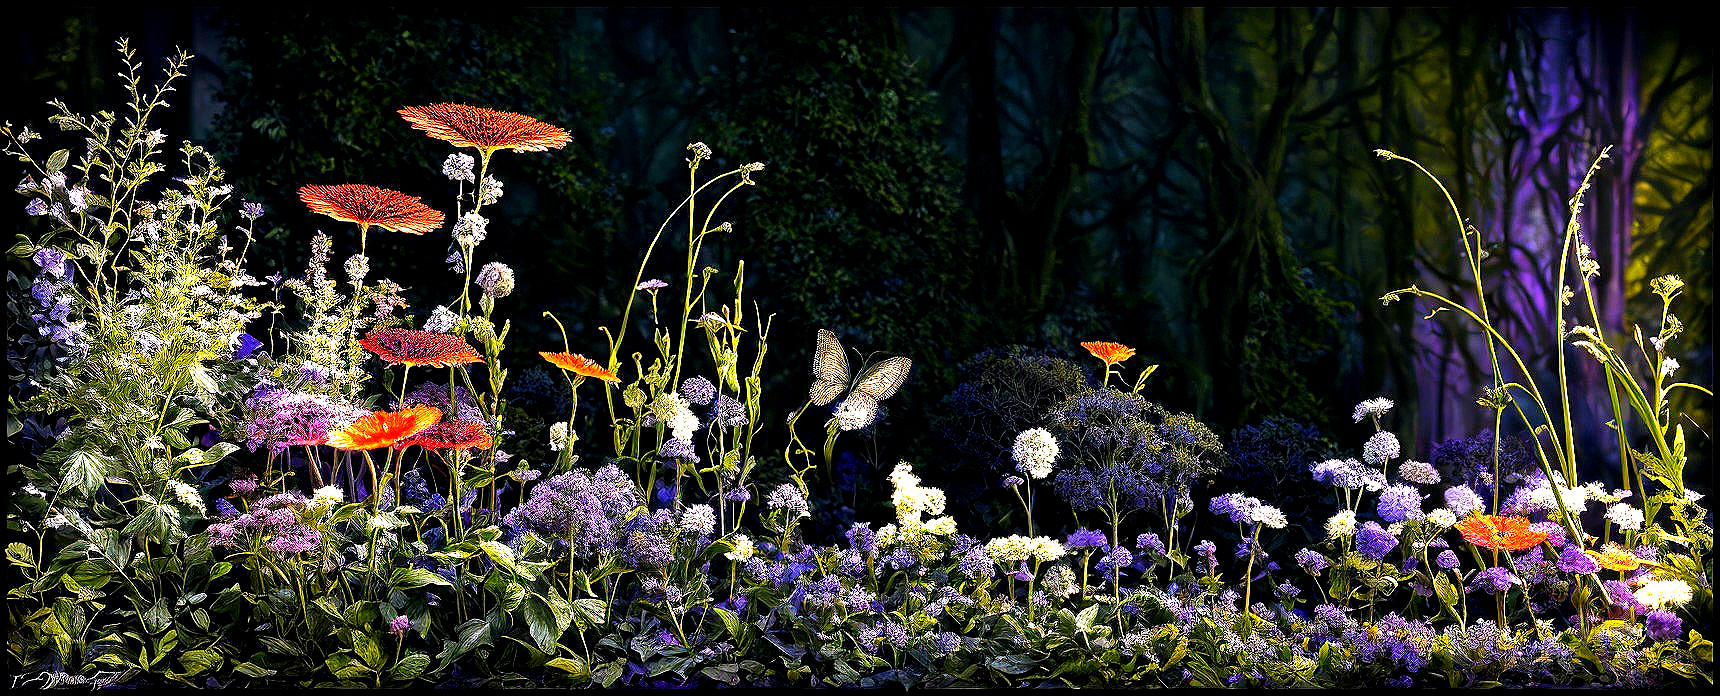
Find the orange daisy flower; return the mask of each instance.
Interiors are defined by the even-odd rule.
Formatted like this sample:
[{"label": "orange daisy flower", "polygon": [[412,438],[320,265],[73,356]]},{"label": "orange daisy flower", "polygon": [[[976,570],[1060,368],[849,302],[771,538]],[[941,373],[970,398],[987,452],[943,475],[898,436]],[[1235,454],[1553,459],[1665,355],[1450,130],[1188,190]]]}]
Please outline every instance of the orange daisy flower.
[{"label": "orange daisy flower", "polygon": [[1096,342],[1084,342],[1079,344],[1108,366],[1120,363],[1135,355],[1136,350],[1115,342]]},{"label": "orange daisy flower", "polygon": [[487,156],[497,150],[542,151],[561,148],[571,142],[571,137],[566,130],[521,114],[459,104],[443,103],[403,108],[398,111],[412,127],[425,132],[431,137],[447,141],[458,147],[475,147]]},{"label": "orange daisy flower", "polygon": [[450,421],[436,424],[422,431],[416,435],[395,445],[402,448],[413,445],[435,450],[461,450],[473,448],[488,450],[493,446],[493,440],[484,427],[478,423],[463,421]]},{"label": "orange daisy flower", "polygon": [[1513,516],[1498,516],[1476,513],[1455,525],[1463,537],[1470,542],[1484,548],[1523,551],[1534,547],[1550,538],[1545,531],[1531,529],[1529,519]]},{"label": "orange daisy flower", "polygon": [[440,420],[442,412],[437,407],[419,406],[395,412],[378,411],[365,416],[345,428],[331,433],[326,440],[326,445],[345,450],[369,450],[392,446],[425,430]]},{"label": "orange daisy flower", "polygon": [[594,361],[577,354],[540,352],[541,356],[558,367],[582,377],[590,377],[613,383],[619,383],[619,378],[608,370],[602,367]]},{"label": "orange daisy flower", "polygon": [[426,206],[420,199],[397,191],[359,184],[302,186],[299,191],[300,198],[312,211],[343,221],[357,224],[363,229],[374,226],[393,231],[423,235],[440,227],[443,221],[443,214]]},{"label": "orange daisy flower", "polygon": [[482,361],[482,357],[462,338],[454,335],[397,328],[374,329],[359,341],[360,345],[392,364],[404,364],[410,366],[423,366],[448,367]]},{"label": "orange daisy flower", "polygon": [[1603,568],[1620,572],[1626,572],[1637,569],[1641,564],[1641,560],[1630,551],[1616,544],[1609,544],[1600,551],[1586,550],[1585,552]]}]

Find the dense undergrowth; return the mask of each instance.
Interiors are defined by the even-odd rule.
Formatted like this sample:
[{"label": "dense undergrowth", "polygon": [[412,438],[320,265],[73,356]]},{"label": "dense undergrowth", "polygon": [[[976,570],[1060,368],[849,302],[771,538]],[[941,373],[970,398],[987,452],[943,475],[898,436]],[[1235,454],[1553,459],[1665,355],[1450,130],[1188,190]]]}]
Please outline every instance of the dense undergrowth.
[{"label": "dense undergrowth", "polygon": [[[301,274],[253,277],[244,258],[261,207],[243,201],[203,149],[150,129],[184,63],[174,60],[161,87],[147,87],[122,44],[130,102],[119,111],[82,115],[57,102],[53,138],[8,123],[0,134],[26,169],[18,190],[30,219],[9,251],[10,440],[30,455],[9,467],[8,667],[32,685],[182,682],[189,685],[838,685],[1327,686],[1641,685],[1711,683],[1712,525],[1700,493],[1685,486],[1686,449],[1700,446],[1666,409],[1669,391],[1708,389],[1678,380],[1677,276],[1658,279],[1659,324],[1627,336],[1602,333],[1589,286],[1598,270],[1575,222],[1584,191],[1575,192],[1559,265],[1571,344],[1604,368],[1618,451],[1577,452],[1569,405],[1562,355],[1556,385],[1538,383],[1514,347],[1491,329],[1487,300],[1411,286],[1385,295],[1464,315],[1489,337],[1493,388],[1478,398],[1496,427],[1424,454],[1403,449],[1389,398],[1364,400],[1350,415],[1375,429],[1364,443],[1335,443],[1301,424],[1273,420],[1222,438],[1199,420],[1141,395],[1155,368],[1114,342],[1083,343],[1098,371],[1015,347],[976,358],[946,406],[981,434],[954,446],[993,463],[988,488],[1017,533],[980,539],[963,533],[956,497],[923,483],[907,460],[890,473],[892,524],[855,524],[833,545],[808,540],[818,492],[838,486],[838,440],[886,436],[880,404],[912,384],[912,355],[859,361],[835,333],[819,333],[805,403],[764,404],[766,371],[808,372],[769,361],[772,314],[743,297],[746,267],[707,268],[702,251],[736,233],[719,210],[769,171],[756,162],[713,174],[709,147],[687,147],[687,198],[663,220],[618,317],[585,318],[607,329],[538,348],[567,391],[540,462],[511,453],[509,368],[500,359],[513,324],[496,318],[517,282],[512,268],[483,254],[492,223],[483,213],[507,193],[490,169],[495,158],[554,157],[569,133],[527,116],[449,103],[401,108],[406,125],[455,147],[440,166],[453,196],[442,209],[385,187],[305,181],[301,199],[359,234],[309,235],[310,263]],[[383,277],[395,257],[445,256],[462,290],[438,306],[410,308],[402,285]],[[1458,221],[1471,277],[1481,288],[1481,236]],[[1278,484],[1306,473],[1320,488],[1291,501]],[[672,250],[685,253],[670,278],[645,275]],[[1618,470],[1617,488],[1584,474],[1603,465]],[[65,137],[73,146],[38,156],[39,142]]]}]

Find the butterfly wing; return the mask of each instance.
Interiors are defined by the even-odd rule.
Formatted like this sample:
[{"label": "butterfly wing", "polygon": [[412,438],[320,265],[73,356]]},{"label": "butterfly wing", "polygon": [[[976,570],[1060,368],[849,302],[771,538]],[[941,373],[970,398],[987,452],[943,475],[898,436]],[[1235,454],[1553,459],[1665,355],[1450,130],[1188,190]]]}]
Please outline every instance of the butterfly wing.
[{"label": "butterfly wing", "polygon": [[881,401],[895,394],[903,384],[912,366],[912,361],[905,357],[894,357],[883,361],[867,369],[860,377],[853,390],[855,394],[862,394],[876,401]]},{"label": "butterfly wing", "polygon": [[812,375],[814,379],[809,395],[814,404],[820,406],[828,405],[847,387],[850,374],[848,360],[844,349],[834,333],[821,328],[817,334],[817,344],[812,367]]}]

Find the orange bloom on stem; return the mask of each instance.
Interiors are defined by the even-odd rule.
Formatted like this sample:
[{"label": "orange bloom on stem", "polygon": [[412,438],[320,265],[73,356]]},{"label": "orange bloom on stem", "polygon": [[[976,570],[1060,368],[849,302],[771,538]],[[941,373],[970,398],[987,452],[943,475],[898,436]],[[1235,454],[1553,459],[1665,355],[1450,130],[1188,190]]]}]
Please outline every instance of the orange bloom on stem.
[{"label": "orange bloom on stem", "polygon": [[1135,349],[1113,342],[1104,342],[1092,341],[1079,344],[1108,366],[1120,363],[1135,355]]},{"label": "orange bloom on stem", "polygon": [[440,420],[442,412],[437,407],[419,406],[395,412],[378,411],[361,418],[352,424],[329,435],[326,442],[329,446],[345,450],[370,450],[393,446],[429,428]]},{"label": "orange bloom on stem", "polygon": [[397,191],[359,184],[309,185],[300,188],[299,197],[312,211],[343,221],[357,224],[363,229],[374,226],[393,231],[423,235],[440,227],[443,221],[443,214],[426,206],[420,199]]},{"label": "orange bloom on stem", "polygon": [[1467,541],[1484,548],[1514,551],[1524,551],[1534,547],[1547,540],[1550,536],[1544,531],[1531,529],[1529,520],[1521,517],[1488,515],[1477,513],[1455,525]]},{"label": "orange bloom on stem", "polygon": [[600,366],[594,361],[577,354],[540,352],[541,356],[558,367],[582,377],[591,377],[613,383],[619,383],[619,378],[608,370]]},{"label": "orange bloom on stem", "polygon": [[410,366],[423,366],[448,367],[482,361],[482,357],[462,338],[454,335],[397,328],[374,329],[358,342],[362,346],[392,364],[402,364]]},{"label": "orange bloom on stem", "polygon": [[395,445],[400,448],[414,445],[433,450],[461,450],[474,448],[488,450],[493,446],[493,440],[481,424],[464,421],[450,421],[437,424],[426,429],[414,436]]},{"label": "orange bloom on stem", "polygon": [[1637,568],[1641,565],[1641,561],[1634,553],[1614,543],[1608,545],[1600,551],[1588,550],[1584,551],[1603,568],[1620,572],[1627,572]]},{"label": "orange bloom on stem", "polygon": [[431,137],[446,141],[458,147],[474,147],[487,156],[497,150],[542,151],[561,148],[571,142],[571,137],[566,130],[521,114],[459,104],[442,103],[402,108],[398,112],[415,129],[423,131]]}]

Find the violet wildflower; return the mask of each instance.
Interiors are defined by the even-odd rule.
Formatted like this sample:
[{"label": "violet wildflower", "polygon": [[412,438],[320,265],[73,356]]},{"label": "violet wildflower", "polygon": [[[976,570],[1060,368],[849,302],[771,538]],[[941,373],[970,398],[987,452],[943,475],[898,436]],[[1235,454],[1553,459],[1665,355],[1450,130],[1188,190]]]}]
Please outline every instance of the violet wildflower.
[{"label": "violet wildflower", "polygon": [[1648,637],[1653,640],[1661,642],[1674,642],[1679,639],[1682,628],[1682,621],[1674,612],[1661,610],[1655,610],[1648,613],[1645,618],[1645,626]]},{"label": "violet wildflower", "polygon": [[273,551],[284,554],[309,552],[315,550],[320,546],[322,539],[321,533],[307,526],[295,524],[277,532],[267,545]]},{"label": "violet wildflower", "polygon": [[1442,480],[1438,471],[1432,464],[1414,460],[1407,460],[1399,466],[1399,476],[1405,481],[1419,485],[1432,485],[1437,484]]},{"label": "violet wildflower", "polygon": [[1442,569],[1450,570],[1459,567],[1460,561],[1456,553],[1450,549],[1446,549],[1437,555],[1435,561],[1437,566]]},{"label": "violet wildflower", "polygon": [[701,376],[694,376],[686,379],[681,383],[679,393],[687,399],[690,403],[703,406],[711,404],[717,393],[714,385],[707,379]]},{"label": "violet wildflower", "polygon": [[494,299],[504,298],[512,293],[516,282],[514,272],[508,265],[498,262],[490,262],[481,268],[475,280],[485,296]]},{"label": "violet wildflower", "polygon": [[1212,498],[1209,503],[1209,510],[1215,514],[1226,516],[1233,522],[1239,525],[1245,525],[1250,523],[1255,508],[1262,503],[1257,499],[1237,493],[1228,493]]},{"label": "violet wildflower", "polygon": [[737,428],[745,426],[748,422],[747,410],[743,403],[725,394],[718,394],[715,399],[714,418],[717,424],[725,428]]},{"label": "violet wildflower", "polygon": [[389,632],[397,637],[403,636],[410,629],[410,621],[409,617],[403,615],[394,617],[390,622]]},{"label": "violet wildflower", "polygon": [[1376,432],[1363,446],[1363,461],[1378,466],[1398,457],[1401,453],[1401,447],[1396,435],[1388,431]]},{"label": "violet wildflower", "polygon": [[1313,574],[1317,574],[1330,566],[1330,560],[1318,552],[1304,547],[1293,556],[1296,563],[1306,571]]},{"label": "violet wildflower", "polygon": [[1066,545],[1071,548],[1104,548],[1107,544],[1107,539],[1103,531],[1080,529],[1070,534],[1067,539]]},{"label": "violet wildflower", "polygon": [[636,290],[653,291],[659,290],[668,286],[667,283],[659,279],[652,279],[641,282],[636,288]]},{"label": "violet wildflower", "polygon": [[1147,533],[1138,536],[1136,547],[1142,550],[1159,556],[1163,556],[1167,553],[1165,545],[1156,533]]},{"label": "violet wildflower", "polygon": [[1382,559],[1393,549],[1398,545],[1398,540],[1376,522],[1370,520],[1364,523],[1356,533],[1356,549],[1361,555],[1377,561]]},{"label": "violet wildflower", "polygon": [[1578,546],[1573,544],[1565,546],[1557,561],[1558,568],[1563,572],[1575,574],[1590,574],[1598,572],[1600,568],[1599,564]]},{"label": "violet wildflower", "polygon": [[1485,503],[1479,494],[1468,485],[1458,485],[1447,489],[1444,494],[1445,507],[1458,517],[1463,518],[1485,509]]},{"label": "violet wildflower", "polygon": [[671,438],[665,442],[659,450],[659,455],[666,459],[689,461],[698,461],[698,456],[694,444],[689,440],[677,438]]},{"label": "violet wildflower", "polygon": [[1508,591],[1513,584],[1520,582],[1506,567],[1490,567],[1480,572],[1473,580],[1471,586],[1471,591],[1479,590],[1492,594],[1498,594]]},{"label": "violet wildflower", "polygon": [[1417,489],[1408,485],[1399,484],[1388,487],[1380,493],[1378,501],[1378,512],[1381,519],[1388,523],[1394,523],[1424,518],[1425,514],[1421,506],[1422,497]]}]

